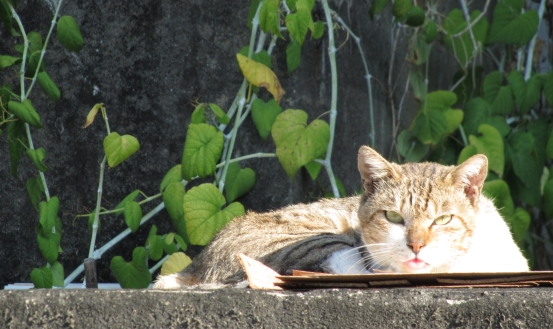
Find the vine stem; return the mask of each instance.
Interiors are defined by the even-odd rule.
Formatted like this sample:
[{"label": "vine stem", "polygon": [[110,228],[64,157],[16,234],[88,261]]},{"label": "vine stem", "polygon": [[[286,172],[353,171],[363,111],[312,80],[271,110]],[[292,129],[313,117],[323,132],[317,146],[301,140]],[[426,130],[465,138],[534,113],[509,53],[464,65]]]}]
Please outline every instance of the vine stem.
[{"label": "vine stem", "polygon": [[95,212],[94,219],[92,227],[92,233],[90,245],[88,259],[93,257],[96,239],[100,212],[102,194],[103,192],[103,183],[105,166],[107,159],[105,155],[100,165],[100,171],[98,188],[97,192],[97,196]]},{"label": "vine stem", "polygon": [[[93,252],[93,256],[90,258],[100,259],[102,255],[120,241],[127,236],[132,233],[131,229],[127,228],[103,246]],[[166,207],[162,201],[161,203],[152,210],[141,219],[140,225],[142,225],[163,209]],[[84,265],[82,264],[74,270],[70,275],[65,278],[64,283],[64,287],[70,283],[79,275],[84,271]]]},{"label": "vine stem", "polygon": [[356,43],[359,50],[364,67],[365,71],[365,77],[367,81],[368,94],[369,98],[369,109],[371,125],[371,131],[369,135],[371,142],[371,147],[374,148],[375,146],[375,128],[373,99],[372,90],[372,76],[369,71],[367,63],[364,52],[361,45],[361,39],[355,34],[351,30],[348,25],[346,25],[344,21],[335,13],[336,16],[339,23],[346,28],[348,32],[352,37]]},{"label": "vine stem", "polygon": [[330,8],[329,8],[327,0],[320,0],[322,2],[328,29],[329,55],[331,70],[331,82],[332,80],[331,92],[330,127],[330,138],[326,153],[326,156],[324,162],[324,166],[329,178],[334,197],[338,198],[340,195],[336,184],[336,180],[332,170],[331,161],[335,131],[337,111],[337,95],[338,85],[336,61],[336,52],[334,36],[333,25]]},{"label": "vine stem", "polygon": [[524,77],[525,81],[528,81],[531,75],[532,70],[533,52],[538,33],[542,20],[545,9],[546,0],[541,0],[540,3],[538,11],[539,20],[538,23],[538,29],[532,38],[529,44],[527,54],[527,58],[525,70],[525,75]]},{"label": "vine stem", "polygon": [[54,16],[51,22],[51,25],[43,46],[36,70],[28,90],[27,91],[26,96],[28,96],[33,88],[34,85],[37,79],[38,73],[43,60],[44,54],[45,56],[46,48],[53,30],[57,22],[57,17],[63,0],[58,0],[58,3],[55,10]]}]

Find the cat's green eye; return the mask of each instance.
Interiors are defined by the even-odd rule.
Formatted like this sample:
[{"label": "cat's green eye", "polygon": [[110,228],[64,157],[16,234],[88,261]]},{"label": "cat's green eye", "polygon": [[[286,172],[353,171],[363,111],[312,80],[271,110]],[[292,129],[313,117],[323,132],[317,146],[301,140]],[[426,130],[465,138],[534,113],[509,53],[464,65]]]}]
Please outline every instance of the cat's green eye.
[{"label": "cat's green eye", "polygon": [[439,225],[445,225],[449,223],[452,219],[453,216],[451,215],[443,215],[439,217],[438,217],[434,220],[434,224]]},{"label": "cat's green eye", "polygon": [[397,213],[393,211],[386,211],[385,214],[386,218],[391,222],[394,223],[398,223],[398,224],[403,222],[403,217]]}]

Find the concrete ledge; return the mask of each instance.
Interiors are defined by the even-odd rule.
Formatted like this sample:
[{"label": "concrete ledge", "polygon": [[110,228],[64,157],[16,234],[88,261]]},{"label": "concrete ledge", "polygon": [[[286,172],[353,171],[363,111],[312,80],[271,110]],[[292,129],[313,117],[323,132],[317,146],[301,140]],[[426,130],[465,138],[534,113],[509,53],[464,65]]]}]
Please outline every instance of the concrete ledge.
[{"label": "concrete ledge", "polygon": [[375,290],[360,290],[334,289],[328,290],[269,292],[230,288],[218,290],[186,290],[182,291],[130,290],[107,291],[99,290],[54,290],[0,291],[0,328],[331,328],[462,328],[473,327],[496,328],[553,328],[553,288],[495,289],[413,289],[402,288]]}]

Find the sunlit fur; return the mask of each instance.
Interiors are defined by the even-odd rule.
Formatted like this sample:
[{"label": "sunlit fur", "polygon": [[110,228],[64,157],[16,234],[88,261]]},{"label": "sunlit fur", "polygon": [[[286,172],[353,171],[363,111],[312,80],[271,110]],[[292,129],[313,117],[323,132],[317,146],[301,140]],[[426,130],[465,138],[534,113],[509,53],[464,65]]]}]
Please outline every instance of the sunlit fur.
[{"label": "sunlit fur", "polygon": [[[268,213],[249,213],[230,222],[185,270],[177,274],[159,277],[153,288],[174,288],[201,283],[232,283],[244,280],[245,276],[236,258],[238,252],[259,260],[280,273],[289,275],[293,269],[339,273],[366,273],[374,269],[404,273],[431,272],[504,272],[528,270],[527,263],[512,238],[509,229],[490,200],[480,194],[487,171],[487,159],[482,155],[477,155],[458,166],[445,166],[433,163],[411,163],[400,165],[388,162],[372,149],[365,146],[359,150],[358,164],[365,192],[360,196],[338,199],[327,199],[315,203],[293,205]],[[402,223],[393,223],[386,218],[386,211],[392,211],[404,218]],[[443,215],[452,215],[452,220],[441,226],[433,221]]]}]

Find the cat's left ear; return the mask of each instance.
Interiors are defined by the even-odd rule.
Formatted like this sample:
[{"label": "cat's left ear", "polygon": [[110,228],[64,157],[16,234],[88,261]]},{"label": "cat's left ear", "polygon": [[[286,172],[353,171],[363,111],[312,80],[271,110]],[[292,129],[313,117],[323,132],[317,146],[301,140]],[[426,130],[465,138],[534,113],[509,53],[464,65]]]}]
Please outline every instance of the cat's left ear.
[{"label": "cat's left ear", "polygon": [[398,176],[393,167],[387,160],[382,157],[379,153],[367,146],[363,146],[359,149],[358,158],[358,169],[360,173],[364,190],[367,195],[374,193],[378,182],[386,178],[396,177]]},{"label": "cat's left ear", "polygon": [[486,156],[482,154],[478,154],[471,157],[461,164],[456,167],[452,173],[454,184],[463,188],[466,196],[470,200],[472,204],[476,203],[481,193],[484,182],[488,172],[488,161]]}]

